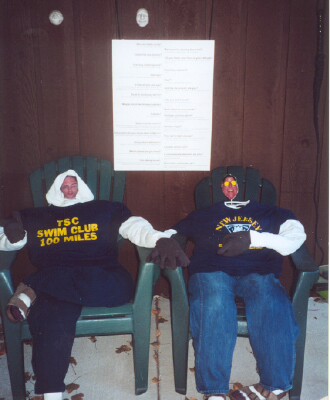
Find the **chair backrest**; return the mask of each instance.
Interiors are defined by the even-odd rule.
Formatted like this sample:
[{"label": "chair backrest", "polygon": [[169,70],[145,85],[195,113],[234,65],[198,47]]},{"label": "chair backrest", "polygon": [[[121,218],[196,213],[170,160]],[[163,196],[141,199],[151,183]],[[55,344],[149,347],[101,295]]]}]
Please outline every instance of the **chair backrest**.
[{"label": "chair backrest", "polygon": [[277,196],[275,187],[269,180],[262,178],[259,171],[251,167],[231,166],[226,167],[220,167],[211,171],[211,175],[202,179],[197,185],[195,189],[195,203],[196,209],[207,207],[219,202],[227,200],[222,192],[221,185],[223,177],[227,174],[233,174],[237,179],[239,187],[239,195],[234,199],[239,201],[250,200],[256,200],[262,204],[277,205]]},{"label": "chair backrest", "polygon": [[86,183],[93,193],[96,200],[106,200],[123,202],[126,183],[126,176],[125,172],[119,171],[114,171],[112,164],[108,161],[93,157],[74,156],[62,158],[49,163],[35,171],[30,176],[30,184],[32,192],[34,205],[36,207],[47,206],[45,195],[52,184],[57,175],[69,169],[75,170],[78,174]]}]

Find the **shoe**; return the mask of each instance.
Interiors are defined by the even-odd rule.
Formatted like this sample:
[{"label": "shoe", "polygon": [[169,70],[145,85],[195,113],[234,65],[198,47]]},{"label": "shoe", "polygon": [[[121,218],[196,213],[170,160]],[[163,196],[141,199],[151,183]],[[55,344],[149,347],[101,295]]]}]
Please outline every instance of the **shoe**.
[{"label": "shoe", "polygon": [[[248,398],[254,400],[254,399],[259,400],[257,399],[263,398],[266,400],[279,400],[286,396],[286,392],[284,392],[278,395],[276,395],[263,387],[260,383],[254,385],[242,387],[241,389],[234,390],[229,392],[229,396],[230,400],[246,400],[246,398]],[[257,392],[260,396],[259,396],[255,393]]]}]

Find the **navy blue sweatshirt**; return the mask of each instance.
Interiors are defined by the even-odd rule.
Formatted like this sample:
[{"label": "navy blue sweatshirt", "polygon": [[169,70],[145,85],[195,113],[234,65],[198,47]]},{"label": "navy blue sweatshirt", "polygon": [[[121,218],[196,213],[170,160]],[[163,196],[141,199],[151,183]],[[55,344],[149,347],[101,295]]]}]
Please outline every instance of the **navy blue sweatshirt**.
[{"label": "navy blue sweatshirt", "polygon": [[281,275],[283,258],[278,252],[267,248],[251,249],[236,257],[227,257],[218,255],[217,252],[223,241],[224,236],[235,232],[255,230],[259,232],[265,232],[278,234],[280,226],[288,219],[297,219],[291,211],[273,206],[262,205],[252,200],[250,203],[239,209],[233,209],[228,207],[223,203],[218,203],[210,207],[199,210],[193,212],[173,227],[180,234],[185,236],[192,241],[195,245],[194,251],[189,268],[190,273],[222,271],[234,276],[241,276],[253,273],[266,274],[273,273],[277,276]]},{"label": "navy blue sweatshirt", "polygon": [[80,203],[65,207],[52,206],[27,209],[20,211],[24,228],[27,232],[27,244],[30,260],[39,269],[53,267],[98,266],[104,268],[115,268],[119,266],[118,257],[118,231],[121,224],[131,216],[131,212],[121,203],[114,203],[102,200]]}]

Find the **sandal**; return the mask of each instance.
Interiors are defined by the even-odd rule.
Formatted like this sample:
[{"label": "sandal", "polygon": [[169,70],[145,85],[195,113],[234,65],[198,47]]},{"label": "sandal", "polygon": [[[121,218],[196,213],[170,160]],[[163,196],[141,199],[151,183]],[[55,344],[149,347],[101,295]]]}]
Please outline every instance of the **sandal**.
[{"label": "sandal", "polygon": [[[254,385],[242,387],[241,389],[234,390],[229,393],[229,396],[230,400],[246,400],[247,398],[253,400],[260,400],[260,397],[254,392],[258,392],[264,399],[269,400],[279,400],[286,396],[286,392],[276,395],[263,387],[260,383]],[[254,391],[250,390],[254,388]]]},{"label": "sandal", "polygon": [[31,302],[30,306],[33,304],[36,298],[36,294],[32,288],[21,282],[18,286],[14,294],[10,299],[7,306],[7,316],[11,322],[20,322],[26,319],[29,312],[29,308],[23,300],[18,295],[23,294],[29,298]]}]

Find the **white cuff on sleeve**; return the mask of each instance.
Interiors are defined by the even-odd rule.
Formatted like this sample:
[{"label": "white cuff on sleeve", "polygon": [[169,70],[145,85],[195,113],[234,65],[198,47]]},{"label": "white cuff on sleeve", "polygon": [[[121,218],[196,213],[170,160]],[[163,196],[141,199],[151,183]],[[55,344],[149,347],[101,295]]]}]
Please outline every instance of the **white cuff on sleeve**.
[{"label": "white cuff on sleeve", "polygon": [[279,233],[275,234],[264,232],[259,232],[251,230],[250,233],[251,243],[250,248],[259,247],[264,247],[275,250],[279,253],[284,256],[291,254],[301,247],[306,239],[306,234],[303,226],[299,221],[295,220],[286,220],[280,227]]},{"label": "white cuff on sleeve", "polygon": [[15,243],[11,243],[8,239],[4,232],[4,231],[3,227],[0,227],[0,250],[6,251],[10,251],[19,250],[24,247],[27,242],[27,234],[25,231],[25,235],[23,239]]},{"label": "white cuff on sleeve", "polygon": [[144,247],[151,248],[155,247],[157,240],[161,238],[168,238],[178,232],[172,229],[167,230],[163,232],[155,230],[149,222],[143,218],[135,216],[131,217],[122,224],[119,229],[119,233],[123,238],[128,239],[133,243],[139,246]]}]

